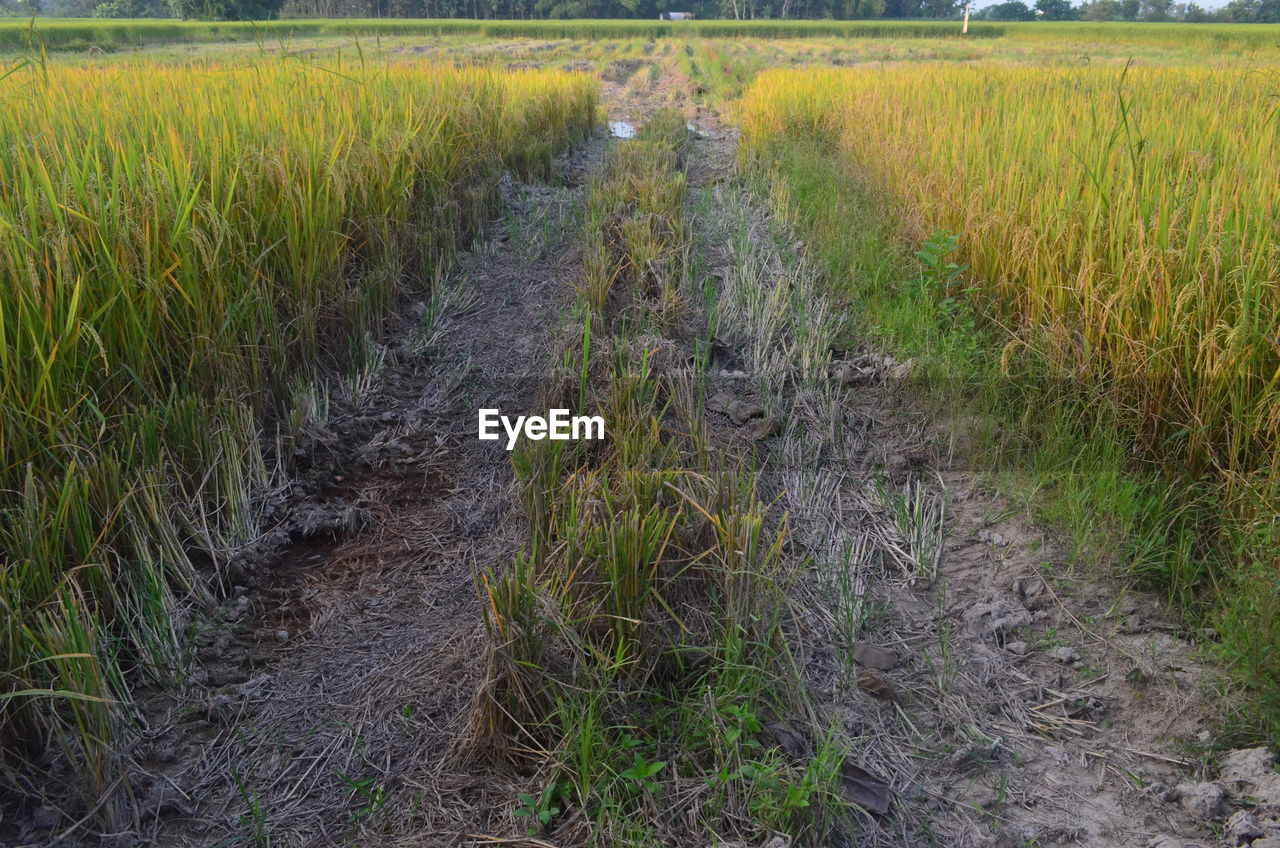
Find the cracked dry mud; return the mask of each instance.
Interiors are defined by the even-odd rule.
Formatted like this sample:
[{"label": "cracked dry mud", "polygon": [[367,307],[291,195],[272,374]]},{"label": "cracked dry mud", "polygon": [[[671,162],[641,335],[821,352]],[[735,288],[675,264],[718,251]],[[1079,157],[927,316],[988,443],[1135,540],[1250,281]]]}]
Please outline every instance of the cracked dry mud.
[{"label": "cracked dry mud", "polygon": [[[1212,777],[1190,753],[1208,726],[1207,676],[1156,600],[1076,568],[1056,542],[989,491],[956,449],[964,424],[930,422],[920,410],[910,368],[867,348],[840,349],[840,303],[823,288],[799,246],[733,177],[734,134],[712,112],[692,107],[677,69],[667,65],[650,101],[606,76],[603,86],[612,117],[639,122],[657,105],[684,104],[696,125],[689,165],[695,245],[720,296],[720,335],[705,382],[710,429],[721,443],[757,462],[759,487],[777,522],[787,515],[794,615],[790,634],[821,721],[842,729],[852,763],[891,785],[892,805],[840,844],[899,846],[1205,846],[1230,844],[1216,827],[1249,795],[1238,785],[1206,800],[1196,783]],[[556,844],[526,839],[512,803],[530,780],[489,764],[468,747],[471,703],[485,672],[484,628],[473,577],[478,569],[510,560],[525,541],[509,458],[501,443],[475,439],[477,407],[529,413],[581,269],[579,236],[583,186],[609,143],[602,134],[561,163],[558,182],[507,187],[508,211],[476,249],[462,255],[430,302],[406,301],[379,363],[311,429],[303,479],[279,499],[275,528],[240,558],[224,616],[200,638],[196,679],[183,692],[146,701],[148,728],[132,750],[143,817],[134,833],[85,842],[212,846],[262,841],[278,846]],[[812,745],[805,728],[768,727],[772,741],[796,757]],[[1232,819],[1239,832],[1268,837],[1265,808],[1254,821]],[[27,842],[38,845],[50,834],[28,829]]]}]

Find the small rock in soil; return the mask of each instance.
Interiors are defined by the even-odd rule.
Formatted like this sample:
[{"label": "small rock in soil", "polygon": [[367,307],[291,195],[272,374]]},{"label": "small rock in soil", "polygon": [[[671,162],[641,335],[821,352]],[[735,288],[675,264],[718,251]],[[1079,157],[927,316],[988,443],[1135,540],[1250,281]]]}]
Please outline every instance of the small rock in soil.
[{"label": "small rock in soil", "polygon": [[1255,798],[1260,805],[1280,805],[1280,774],[1274,770],[1275,756],[1267,747],[1233,750],[1222,758],[1219,781],[1229,794],[1235,797],[1248,796]]},{"label": "small rock in soil", "polygon": [[1061,663],[1073,665],[1081,661],[1080,655],[1075,649],[1068,646],[1060,646],[1047,652],[1049,658]]},{"label": "small rock in soil", "polygon": [[1006,650],[1018,656],[1025,656],[1029,651],[1029,646],[1027,642],[1019,640],[1008,643],[1005,646]]},{"label": "small rock in soil", "polygon": [[971,633],[977,636],[993,636],[1002,641],[1006,635],[1031,624],[1031,616],[1025,608],[996,599],[973,605],[964,614],[964,619]]},{"label": "small rock in soil", "polygon": [[1128,615],[1119,629],[1121,633],[1131,635],[1141,633],[1151,629],[1137,613]]},{"label": "small rock in soil", "polygon": [[1180,803],[1187,811],[1204,820],[1211,820],[1217,818],[1223,811],[1225,800],[1225,794],[1220,786],[1215,783],[1206,782],[1202,783],[1187,783],[1179,784],[1176,791]]},{"label": "small rock in soil", "polygon": [[211,724],[218,725],[228,724],[233,720],[235,711],[235,700],[228,694],[217,694],[210,701],[206,713],[206,718]]},{"label": "small rock in soil", "polygon": [[1015,594],[1026,608],[1032,610],[1037,610],[1046,606],[1049,594],[1043,578],[1037,575],[1018,577],[1013,581],[1012,588]]},{"label": "small rock in soil", "polygon": [[885,373],[887,379],[893,381],[900,381],[908,379],[915,369],[916,364],[914,359],[909,359],[902,362],[896,363],[887,367]]},{"label": "small rock in soil", "polygon": [[208,670],[207,684],[213,688],[244,683],[248,680],[248,675],[240,668],[233,666],[225,666]]},{"label": "small rock in soil", "polygon": [[706,405],[708,410],[725,415],[737,425],[745,425],[749,420],[764,415],[764,409],[757,404],[742,401],[733,396],[730,392],[722,391],[708,399]]},{"label": "small rock in soil", "polygon": [[768,416],[759,419],[754,422],[749,429],[749,435],[753,440],[758,441],[777,436],[782,431],[782,423],[781,419],[775,416]]},{"label": "small rock in soil", "polygon": [[996,547],[1003,547],[1008,545],[1008,540],[1002,534],[985,529],[978,531],[978,540],[988,543]]},{"label": "small rock in soil", "polygon": [[32,815],[31,824],[34,829],[41,830],[50,830],[57,826],[61,818],[59,811],[55,808],[51,806],[42,806],[35,809]]},{"label": "small rock in soil", "polygon": [[897,652],[892,649],[866,642],[855,642],[853,649],[853,658],[858,664],[868,668],[886,671],[895,668],[900,662]]},{"label": "small rock in soil", "polygon": [[1253,813],[1246,810],[1237,810],[1227,821],[1225,830],[1231,845],[1238,846],[1247,845],[1266,835],[1258,819]]},{"label": "small rock in soil", "polygon": [[958,770],[964,772],[972,770],[975,766],[980,768],[999,761],[1000,743],[997,739],[986,744],[972,743],[957,750],[948,758],[951,764]]},{"label": "small rock in soil", "polygon": [[832,363],[829,372],[831,378],[842,386],[852,386],[865,384],[871,382],[877,376],[877,367],[862,364],[856,360],[842,360]]}]

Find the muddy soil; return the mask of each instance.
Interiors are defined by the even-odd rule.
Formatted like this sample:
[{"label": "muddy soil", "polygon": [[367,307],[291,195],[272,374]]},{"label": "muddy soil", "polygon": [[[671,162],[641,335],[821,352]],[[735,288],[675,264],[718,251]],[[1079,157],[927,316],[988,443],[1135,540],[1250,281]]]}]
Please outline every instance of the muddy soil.
[{"label": "muddy soil", "polygon": [[[608,138],[604,129],[545,184],[507,186],[508,211],[431,296],[406,302],[376,366],[335,398],[329,416],[313,425],[299,460],[305,478],[280,500],[275,527],[234,564],[235,586],[222,614],[199,639],[192,685],[145,701],[148,728],[132,750],[141,818],[129,833],[101,834],[33,821],[14,844],[109,844],[293,846],[551,844],[525,838],[513,802],[530,780],[491,765],[469,745],[472,699],[485,677],[485,636],[476,572],[511,560],[526,539],[503,444],[476,440],[477,408],[530,413],[582,266],[578,241],[584,181],[599,165]],[[758,461],[761,490],[792,527],[794,646],[822,720],[846,738],[851,758],[893,786],[890,812],[868,816],[856,844],[892,846],[1205,846],[1226,844],[1221,825],[1238,801],[1227,795],[1210,804],[1183,784],[1209,778],[1198,752],[1208,740],[1208,675],[1194,662],[1192,645],[1153,599],[1075,567],[1056,541],[987,489],[954,446],[954,427],[921,414],[910,366],[856,345],[822,350],[820,363],[768,365],[770,317],[759,304],[721,317],[734,323],[707,377],[707,393],[760,409],[738,417],[730,404],[708,404],[719,442]],[[631,82],[640,66],[610,69],[602,82],[610,119],[638,123],[660,106],[681,105],[691,120],[690,210],[706,273],[722,291],[733,278],[759,288],[807,284],[815,313],[838,315],[842,305],[818,285],[799,245],[734,178],[735,134],[711,111],[697,106],[673,63],[655,62],[650,85]]]}]

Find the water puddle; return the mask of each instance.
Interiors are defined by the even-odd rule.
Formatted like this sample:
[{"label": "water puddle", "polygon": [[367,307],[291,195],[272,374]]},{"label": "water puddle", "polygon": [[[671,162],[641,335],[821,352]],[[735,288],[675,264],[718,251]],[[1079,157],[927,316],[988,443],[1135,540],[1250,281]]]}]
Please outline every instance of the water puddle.
[{"label": "water puddle", "polygon": [[[610,132],[612,137],[623,139],[631,139],[635,138],[637,134],[637,130],[634,124],[624,121],[614,121],[612,120],[608,122]],[[686,127],[689,132],[698,137],[706,137],[708,134],[706,130],[693,122],[687,122]]]},{"label": "water puddle", "polygon": [[631,139],[635,137],[636,131],[634,124],[622,121],[609,121],[609,126],[610,132],[613,137],[624,139]]}]

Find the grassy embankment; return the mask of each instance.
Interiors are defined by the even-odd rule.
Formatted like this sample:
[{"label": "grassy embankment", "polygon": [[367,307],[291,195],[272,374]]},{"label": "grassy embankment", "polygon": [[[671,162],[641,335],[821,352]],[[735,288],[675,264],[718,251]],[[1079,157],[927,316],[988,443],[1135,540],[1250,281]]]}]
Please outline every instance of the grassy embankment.
[{"label": "grassy embankment", "polygon": [[[1040,69],[919,66],[887,70],[770,72],[760,76],[741,103],[745,161],[770,183],[773,200],[809,243],[834,283],[853,299],[867,331],[900,353],[923,359],[928,382],[958,435],[975,442],[980,465],[1012,472],[1005,482],[1028,496],[1046,516],[1073,530],[1081,558],[1105,557],[1121,541],[1120,565],[1161,588],[1192,620],[1218,629],[1218,648],[1254,698],[1249,728],[1280,738],[1280,459],[1280,297],[1278,290],[1280,187],[1268,154],[1280,141],[1267,75],[1246,68]],[[932,237],[919,262],[906,255],[938,229],[959,238]]]},{"label": "grassy embankment", "polygon": [[[591,125],[595,112],[595,84],[585,76],[556,73],[502,74],[484,70],[325,67],[277,64],[220,67],[217,73],[154,67],[92,69],[28,66],[6,78],[0,120],[5,138],[22,140],[0,149],[0,566],[0,767],[61,747],[87,805],[117,786],[120,729],[128,722],[130,685],[142,680],[163,682],[182,675],[189,613],[213,594],[227,556],[256,532],[255,493],[287,471],[290,439],[318,397],[308,385],[357,359],[403,285],[428,280],[456,243],[493,211],[501,170],[537,171]],[[281,448],[267,457],[260,434]],[[99,814],[110,823],[117,808],[107,803]]]},{"label": "grassy embankment", "polygon": [[690,236],[684,213],[685,177],[680,167],[687,136],[683,114],[669,110],[652,118],[635,141],[619,146],[588,190],[584,244],[585,275],[561,357],[544,391],[543,405],[604,416],[608,429],[606,442],[526,442],[514,459],[532,533],[528,549],[512,566],[483,578],[492,646],[489,690],[481,695],[477,717],[483,751],[498,751],[537,770],[536,787],[522,801],[533,825],[559,842],[616,845],[682,844],[710,838],[759,840],[772,830],[817,839],[844,809],[836,794],[841,754],[821,742],[810,760],[795,761],[761,739],[769,719],[807,716],[780,628],[786,605],[779,588],[784,537],[767,527],[748,472],[708,442],[696,373],[673,341],[687,331],[707,340],[707,316],[691,315],[686,306],[697,299],[687,275]]}]

